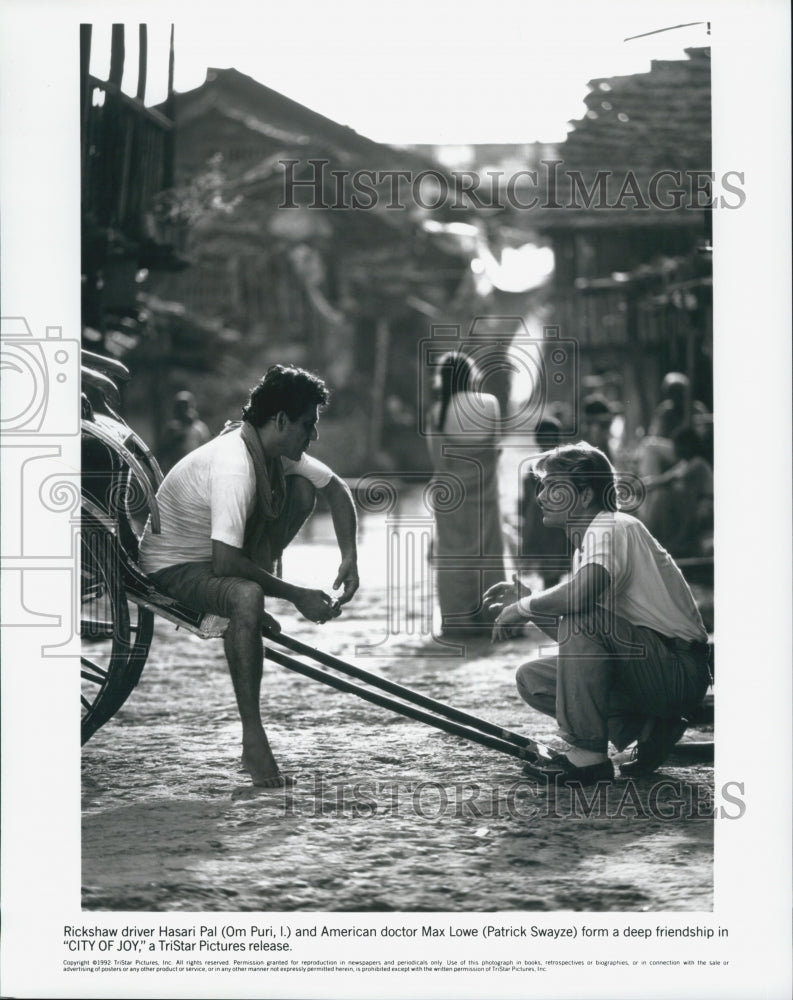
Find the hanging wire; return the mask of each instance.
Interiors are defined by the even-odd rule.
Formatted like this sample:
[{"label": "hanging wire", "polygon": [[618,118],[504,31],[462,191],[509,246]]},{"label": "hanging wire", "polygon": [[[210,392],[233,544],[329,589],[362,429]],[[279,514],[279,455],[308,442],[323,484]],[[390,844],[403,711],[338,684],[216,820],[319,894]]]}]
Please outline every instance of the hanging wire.
[{"label": "hanging wire", "polygon": [[707,34],[710,34],[710,21],[702,21],[700,22],[689,22],[654,30],[652,31],[627,37],[623,41],[627,42],[628,41],[682,28],[705,24],[707,27]]}]

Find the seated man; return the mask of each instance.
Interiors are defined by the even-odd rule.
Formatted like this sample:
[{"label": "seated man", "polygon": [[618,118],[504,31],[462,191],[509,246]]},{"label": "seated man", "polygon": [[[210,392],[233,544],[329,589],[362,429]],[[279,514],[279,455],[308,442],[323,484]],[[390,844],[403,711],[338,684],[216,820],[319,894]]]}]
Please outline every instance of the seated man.
[{"label": "seated man", "polygon": [[[304,453],[317,436],[318,408],[327,404],[328,392],[322,380],[298,368],[273,365],[251,391],[242,422],[184,457],[166,476],[157,494],[162,531],[155,535],[147,523],[140,547],[141,566],[159,589],[191,608],[229,618],[224,645],[242,724],[242,762],[256,786],[275,787],[284,784],[262,725],[259,702],[263,659],[262,626],[279,626],[264,610],[265,595],[288,599],[305,618],[321,624],[336,616],[358,589],[355,507],[348,487],[328,467]],[[274,574],[282,553],[313,509],[319,490],[329,505],[342,559],[333,588],[344,587],[338,602],[322,591],[291,585]]]},{"label": "seated man", "polygon": [[619,751],[638,739],[635,759],[621,766],[624,777],[649,774],[661,764],[686,728],[685,715],[701,703],[709,683],[707,634],[693,596],[676,564],[637,518],[615,510],[615,469],[599,449],[582,443],[557,448],[541,458],[538,464],[543,480],[538,498],[546,525],[565,529],[574,551],[571,580],[530,596],[516,584],[499,584],[488,593],[488,602],[502,605],[494,627],[494,639],[504,639],[531,620],[559,644],[557,657],[537,659],[520,667],[516,675],[519,694],[533,707],[556,718],[569,749],[543,768],[527,764],[526,774],[585,785],[614,778],[614,768],[606,753],[609,739]]}]

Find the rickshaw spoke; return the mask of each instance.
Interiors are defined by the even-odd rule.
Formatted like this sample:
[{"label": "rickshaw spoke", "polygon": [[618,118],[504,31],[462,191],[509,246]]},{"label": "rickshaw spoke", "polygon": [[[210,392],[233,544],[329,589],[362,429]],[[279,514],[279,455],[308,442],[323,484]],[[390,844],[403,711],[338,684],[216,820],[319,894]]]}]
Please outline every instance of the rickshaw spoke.
[{"label": "rickshaw spoke", "polygon": [[88,638],[113,638],[113,622],[93,619],[82,619],[80,625],[81,633],[81,637]]},{"label": "rickshaw spoke", "polygon": [[81,677],[87,680],[101,685],[107,678],[108,672],[100,666],[87,658],[81,656],[81,664],[85,669],[81,670]]}]

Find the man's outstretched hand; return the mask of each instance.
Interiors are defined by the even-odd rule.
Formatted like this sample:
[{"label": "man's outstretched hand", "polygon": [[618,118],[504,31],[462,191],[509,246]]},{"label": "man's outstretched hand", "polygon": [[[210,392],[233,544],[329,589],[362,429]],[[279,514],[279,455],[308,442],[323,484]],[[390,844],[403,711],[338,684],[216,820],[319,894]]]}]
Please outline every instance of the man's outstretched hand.
[{"label": "man's outstretched hand", "polygon": [[341,562],[337,576],[333,584],[333,591],[343,587],[343,592],[339,598],[335,601],[335,605],[339,608],[351,600],[359,587],[359,580],[356,560],[352,557],[347,557]]},{"label": "man's outstretched hand", "polygon": [[483,605],[493,618],[498,616],[505,606],[516,603],[521,598],[531,596],[531,590],[521,582],[517,574],[513,574],[512,582],[502,581],[489,588],[483,596]]},{"label": "man's outstretched hand", "polygon": [[315,623],[322,624],[333,618],[337,617],[341,613],[338,607],[338,603],[323,591],[305,588],[301,590],[293,602],[297,610],[306,618]]},{"label": "man's outstretched hand", "polygon": [[487,590],[483,598],[484,607],[495,620],[492,636],[492,642],[499,642],[520,636],[528,623],[527,619],[518,612],[517,603],[520,598],[531,596],[531,590],[522,583],[516,573],[512,575],[512,583],[505,581],[496,584]]},{"label": "man's outstretched hand", "polygon": [[517,602],[503,606],[494,624],[492,634],[492,642],[496,643],[519,637],[524,633],[525,628],[529,623],[519,610]]}]

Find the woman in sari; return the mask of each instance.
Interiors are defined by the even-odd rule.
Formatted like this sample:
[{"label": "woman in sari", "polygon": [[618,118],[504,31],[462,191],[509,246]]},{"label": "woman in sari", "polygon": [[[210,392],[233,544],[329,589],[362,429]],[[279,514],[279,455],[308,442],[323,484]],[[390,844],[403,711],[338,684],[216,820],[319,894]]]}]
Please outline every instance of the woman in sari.
[{"label": "woman in sari", "polygon": [[461,352],[451,352],[440,360],[434,385],[436,399],[429,416],[430,435],[428,439],[434,470],[432,494],[436,528],[434,555],[438,597],[442,618],[442,634],[471,635],[490,631],[491,624],[482,606],[482,595],[492,585],[505,578],[499,499],[498,470],[501,409],[495,396],[478,391],[480,375],[473,361]]}]

